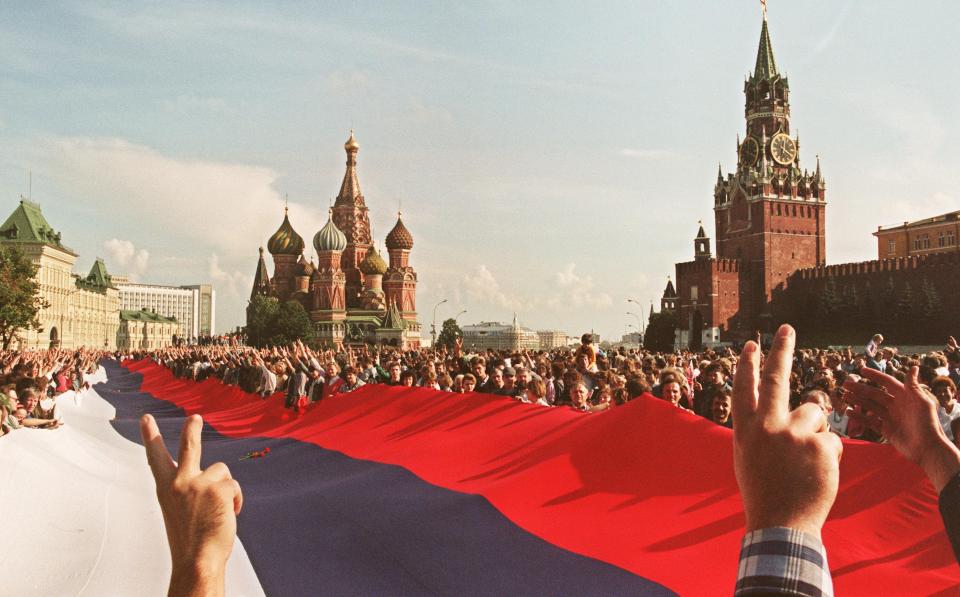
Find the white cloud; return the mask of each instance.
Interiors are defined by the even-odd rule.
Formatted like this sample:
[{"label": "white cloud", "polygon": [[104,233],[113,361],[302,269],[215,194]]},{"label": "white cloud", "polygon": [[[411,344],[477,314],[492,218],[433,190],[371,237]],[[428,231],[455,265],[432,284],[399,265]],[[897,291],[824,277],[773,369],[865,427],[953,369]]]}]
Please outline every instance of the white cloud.
[{"label": "white cloud", "polygon": [[128,275],[132,281],[138,281],[142,275],[146,272],[150,256],[149,252],[145,249],[137,249],[132,241],[113,238],[103,242],[103,247],[106,253],[110,270],[120,275]]},{"label": "white cloud", "polygon": [[670,150],[660,149],[644,149],[624,148],[619,151],[619,155],[635,159],[652,161],[670,159],[677,157],[676,153]]},{"label": "white cloud", "polygon": [[486,265],[481,264],[472,272],[463,276],[461,282],[463,293],[471,303],[477,302],[512,311],[518,311],[523,309],[524,301],[516,297],[509,296],[501,290],[500,285],[493,274]]},{"label": "white cloud", "polygon": [[554,309],[563,309],[587,307],[597,309],[603,309],[611,306],[613,301],[609,294],[605,292],[598,292],[593,289],[595,285],[592,276],[581,276],[575,270],[577,265],[571,262],[553,276],[553,281],[558,291],[547,301],[547,305]]},{"label": "white cloud", "polygon": [[[613,300],[608,292],[596,290],[592,276],[576,273],[576,264],[570,263],[546,279],[534,280],[530,294],[514,291],[506,291],[490,269],[485,265],[480,265],[460,279],[460,288],[450,293],[459,300],[463,298],[473,311],[499,313],[502,319],[515,313],[537,314],[550,313],[568,316],[579,310],[602,310],[612,306]],[[531,281],[522,279],[516,283],[522,285]]]},{"label": "white cloud", "polygon": [[208,267],[207,273],[218,290],[218,296],[222,297],[243,298],[252,289],[253,277],[237,270],[227,271],[221,264],[219,255],[215,253],[210,256],[207,263]]},{"label": "white cloud", "polygon": [[[136,223],[139,227],[149,229],[174,242],[188,240],[233,259],[245,255],[250,260],[255,259],[257,246],[265,242],[281,222],[283,201],[272,185],[279,175],[269,168],[239,164],[172,158],[144,146],[113,138],[57,138],[40,148],[46,163],[45,170],[56,176],[61,186],[83,197],[96,211],[149,215]],[[322,205],[315,208],[291,203],[289,216],[306,242],[324,221],[325,210]]]}]

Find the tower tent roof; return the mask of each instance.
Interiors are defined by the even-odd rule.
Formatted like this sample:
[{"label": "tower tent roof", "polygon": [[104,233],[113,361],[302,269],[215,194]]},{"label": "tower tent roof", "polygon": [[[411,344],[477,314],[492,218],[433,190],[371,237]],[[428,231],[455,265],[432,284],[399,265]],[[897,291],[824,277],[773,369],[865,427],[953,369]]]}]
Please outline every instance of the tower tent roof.
[{"label": "tower tent roof", "polygon": [[30,242],[45,243],[69,251],[61,243],[61,235],[51,227],[43,215],[39,205],[22,197],[18,206],[0,227],[0,240],[11,242]]},{"label": "tower tent roof", "polygon": [[344,146],[347,156],[346,171],[342,182],[341,187],[335,202],[336,206],[346,205],[350,206],[363,203],[362,195],[356,170],[357,156],[359,146],[351,129],[350,136]]},{"label": "tower tent roof", "polygon": [[702,222],[700,222],[699,225],[698,233],[697,234],[696,239],[702,239],[707,238]]},{"label": "tower tent roof", "polygon": [[259,252],[259,259],[252,288],[251,299],[259,295],[266,295],[269,288],[269,276],[264,258],[264,251],[263,247],[260,247]]},{"label": "tower tent roof", "polygon": [[[676,298],[677,294],[672,280],[668,276],[668,281],[664,291],[663,298]],[[652,305],[651,308],[652,311]]]},{"label": "tower tent roof", "polygon": [[778,76],[778,73],[766,18],[763,21],[754,74],[754,78],[772,79]]},{"label": "tower tent roof", "polygon": [[112,287],[112,282],[111,277],[107,270],[104,262],[101,258],[97,258],[94,263],[85,281],[94,286],[103,288]]}]

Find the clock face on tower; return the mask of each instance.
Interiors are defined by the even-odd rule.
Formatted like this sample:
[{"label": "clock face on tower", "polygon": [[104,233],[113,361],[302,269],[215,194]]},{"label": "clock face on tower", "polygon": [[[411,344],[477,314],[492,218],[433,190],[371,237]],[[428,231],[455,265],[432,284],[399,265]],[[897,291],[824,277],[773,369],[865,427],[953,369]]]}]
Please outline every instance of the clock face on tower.
[{"label": "clock face on tower", "polygon": [[751,166],[755,164],[759,156],[759,145],[755,139],[748,136],[742,143],[740,147],[740,156],[741,164],[747,166]]},{"label": "clock face on tower", "polygon": [[771,155],[776,162],[782,165],[787,165],[793,162],[797,156],[797,150],[796,145],[792,139],[786,134],[782,132],[775,134],[771,141]]}]

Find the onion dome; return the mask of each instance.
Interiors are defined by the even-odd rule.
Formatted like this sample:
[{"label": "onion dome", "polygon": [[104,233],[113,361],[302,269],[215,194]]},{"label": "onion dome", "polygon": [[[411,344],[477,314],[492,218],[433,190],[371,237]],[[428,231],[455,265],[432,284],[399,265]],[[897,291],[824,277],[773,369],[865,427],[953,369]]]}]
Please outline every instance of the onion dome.
[{"label": "onion dome", "polygon": [[356,151],[359,149],[359,145],[354,136],[353,130],[351,128],[349,139],[345,143],[344,147],[348,152],[352,151]]},{"label": "onion dome", "polygon": [[305,259],[301,255],[301,259],[298,261],[297,268],[297,276],[310,276],[315,269],[314,265],[310,262]]},{"label": "onion dome", "polygon": [[284,219],[280,227],[268,241],[267,246],[268,251],[274,255],[301,255],[304,248],[304,242],[302,238],[293,228],[289,221],[286,211]]},{"label": "onion dome", "polygon": [[318,231],[313,240],[314,247],[318,253],[326,251],[336,251],[341,252],[347,247],[347,239],[344,233],[336,226],[332,220],[332,210],[330,210],[328,217],[328,222]]},{"label": "onion dome", "polygon": [[386,245],[388,249],[399,249],[410,250],[413,246],[413,239],[412,235],[402,222],[401,215],[398,211],[398,219],[396,224],[393,229],[389,232],[386,238]]},{"label": "onion dome", "polygon": [[363,261],[359,264],[358,269],[365,275],[382,275],[387,272],[388,267],[386,263],[377,251],[375,247],[371,247],[367,253]]}]

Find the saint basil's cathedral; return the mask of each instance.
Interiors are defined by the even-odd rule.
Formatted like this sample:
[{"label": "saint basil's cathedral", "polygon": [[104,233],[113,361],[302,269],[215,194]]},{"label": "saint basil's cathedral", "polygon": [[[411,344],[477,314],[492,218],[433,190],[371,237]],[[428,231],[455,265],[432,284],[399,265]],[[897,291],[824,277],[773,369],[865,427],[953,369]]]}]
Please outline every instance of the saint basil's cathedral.
[{"label": "saint basil's cathedral", "polygon": [[347,155],[346,170],[340,190],[326,223],[312,238],[318,262],[308,261],[304,256],[305,241],[294,229],[286,212],[279,228],[268,241],[267,247],[274,264],[273,276],[269,276],[262,246],[250,300],[257,296],[271,296],[282,302],[296,300],[304,306],[314,325],[315,337],[321,345],[339,347],[349,344],[371,343],[392,345],[405,350],[419,348],[421,324],[417,321],[416,304],[417,275],[409,260],[414,240],[399,214],[395,225],[384,239],[389,262],[385,261],[373,244],[367,207],[360,187],[356,169],[359,146],[352,132],[344,147]]}]

